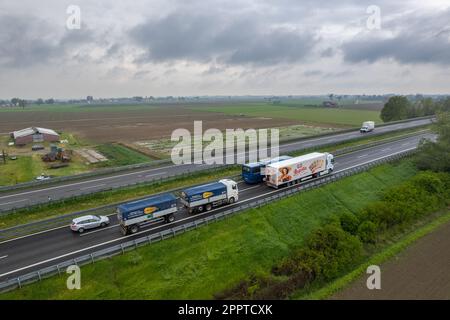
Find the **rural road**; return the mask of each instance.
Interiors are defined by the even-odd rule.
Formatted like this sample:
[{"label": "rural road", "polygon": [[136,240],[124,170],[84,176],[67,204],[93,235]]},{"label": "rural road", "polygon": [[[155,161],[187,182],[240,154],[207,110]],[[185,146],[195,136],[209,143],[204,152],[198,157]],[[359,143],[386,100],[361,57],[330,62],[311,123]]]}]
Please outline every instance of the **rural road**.
[{"label": "rural road", "polygon": [[[79,180],[49,185],[44,185],[31,188],[0,193],[0,211],[26,207],[31,205],[48,202],[48,196],[53,200],[58,200],[89,193],[93,193],[106,190],[112,187],[119,187],[129,185],[135,183],[147,182],[159,179],[163,179],[169,176],[180,173],[198,171],[206,169],[211,166],[204,164],[186,164],[184,165],[172,165],[153,168],[139,169],[108,174],[103,176],[97,176]],[[296,142],[287,143],[280,146],[279,153],[284,154],[288,152],[305,149],[310,147],[342,142],[361,136],[358,130],[354,132],[338,133],[329,136],[313,138]],[[376,128],[374,132],[367,134],[367,136],[380,134],[390,132],[401,129],[412,128],[431,123],[431,119],[420,119],[412,121],[394,124]]]},{"label": "rural road", "polygon": [[[146,227],[136,234],[124,237],[120,233],[116,216],[112,211],[110,217],[111,225],[106,228],[86,232],[81,235],[71,232],[68,226],[54,229],[12,240],[5,241],[0,243],[0,257],[6,257],[0,260],[0,282],[44,267],[55,264],[114,245],[144,236],[152,233],[156,233],[166,228],[185,223],[189,220],[201,219],[204,215],[211,215],[221,211],[230,209],[233,205],[229,205],[206,212],[204,214],[190,215],[184,209],[180,209],[175,222],[169,225],[159,222]],[[407,138],[335,157],[335,172],[411,149],[416,148],[421,138],[434,138],[432,134],[423,134]],[[249,185],[239,182],[239,201],[234,205],[239,205],[254,199],[261,199],[279,192],[284,192],[287,188],[282,188],[278,190],[270,188],[263,184],[257,185]]]}]

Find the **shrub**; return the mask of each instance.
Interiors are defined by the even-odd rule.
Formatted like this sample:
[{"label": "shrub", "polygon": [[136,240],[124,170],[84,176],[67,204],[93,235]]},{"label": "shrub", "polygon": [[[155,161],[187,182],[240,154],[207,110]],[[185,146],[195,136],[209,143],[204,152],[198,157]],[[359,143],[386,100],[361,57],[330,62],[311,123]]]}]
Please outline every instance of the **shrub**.
[{"label": "shrub", "polygon": [[374,243],[376,242],[377,234],[377,227],[373,222],[369,221],[363,221],[359,226],[357,232],[357,234],[361,240],[365,243]]},{"label": "shrub", "polygon": [[358,228],[358,226],[360,222],[357,216],[349,212],[344,212],[339,216],[340,220],[340,224],[343,230],[350,233],[351,234],[355,235]]}]

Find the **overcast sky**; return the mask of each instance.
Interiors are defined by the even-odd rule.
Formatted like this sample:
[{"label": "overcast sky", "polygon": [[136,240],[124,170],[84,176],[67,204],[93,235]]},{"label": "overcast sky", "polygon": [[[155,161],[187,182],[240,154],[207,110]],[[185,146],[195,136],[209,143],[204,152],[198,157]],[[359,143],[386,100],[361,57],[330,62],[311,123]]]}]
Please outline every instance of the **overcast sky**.
[{"label": "overcast sky", "polygon": [[[404,0],[400,1],[328,0],[192,0],[137,0],[131,1],[1,0],[0,5],[0,98],[11,98],[17,96],[23,98],[79,98],[91,95],[98,97],[188,95],[253,95],[311,94],[450,93],[450,0]],[[67,29],[67,8],[71,5],[78,5],[81,11],[81,29]],[[377,28],[375,12],[367,9],[374,5],[380,8],[380,28]]]}]

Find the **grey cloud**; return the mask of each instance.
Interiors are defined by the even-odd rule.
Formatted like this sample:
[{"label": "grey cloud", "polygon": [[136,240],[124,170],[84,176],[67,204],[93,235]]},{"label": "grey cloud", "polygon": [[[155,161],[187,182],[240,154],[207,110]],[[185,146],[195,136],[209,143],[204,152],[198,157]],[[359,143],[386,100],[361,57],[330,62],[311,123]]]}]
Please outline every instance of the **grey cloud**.
[{"label": "grey cloud", "polygon": [[343,44],[342,48],[345,61],[353,63],[365,61],[371,63],[384,59],[393,59],[400,63],[407,64],[425,63],[446,65],[450,65],[450,38],[447,32],[450,19],[450,10],[449,10],[432,15],[420,16],[406,15],[387,24],[384,28],[395,30],[397,34],[393,37],[388,38],[377,36],[373,36],[369,33],[359,35],[352,40]]},{"label": "grey cloud", "polygon": [[48,37],[49,26],[45,22],[29,16],[24,16],[2,15],[0,18],[0,64],[7,67],[26,67],[35,64],[47,62],[51,57],[55,55],[55,44]]},{"label": "grey cloud", "polygon": [[291,29],[271,27],[270,23],[261,23],[258,17],[255,13],[252,18],[240,16],[236,18],[221,17],[217,15],[183,14],[174,13],[156,21],[149,21],[135,27],[130,31],[130,35],[138,45],[146,49],[146,54],[138,59],[138,62],[185,60],[191,60],[199,62],[208,62],[215,61],[222,64],[233,65],[249,64],[254,65],[272,65],[280,63],[298,61],[304,59],[310,52],[316,41],[312,33]]},{"label": "grey cloud", "polygon": [[56,59],[62,59],[66,57],[67,52],[71,58],[79,58],[79,53],[71,54],[71,49],[86,43],[95,43],[95,38],[90,30],[85,25],[79,30],[65,30],[59,34],[52,25],[35,17],[27,15],[2,15],[0,18],[0,48],[0,65],[11,68],[20,68],[49,63]]}]

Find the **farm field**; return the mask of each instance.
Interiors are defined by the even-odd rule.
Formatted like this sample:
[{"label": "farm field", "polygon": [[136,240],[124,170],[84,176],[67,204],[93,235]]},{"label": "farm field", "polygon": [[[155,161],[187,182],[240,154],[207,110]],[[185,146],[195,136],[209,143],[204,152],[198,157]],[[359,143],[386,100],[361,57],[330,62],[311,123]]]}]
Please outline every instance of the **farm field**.
[{"label": "farm field", "polygon": [[320,126],[326,126],[355,127],[360,126],[363,121],[372,120],[378,123],[382,122],[379,116],[379,111],[365,110],[353,110],[337,108],[311,107],[301,106],[289,106],[261,104],[248,104],[244,105],[233,105],[217,107],[216,106],[208,107],[190,107],[191,109],[205,112],[205,111],[228,115],[238,115],[250,117],[271,118],[287,119],[296,120],[302,123],[313,124]]},{"label": "farm field", "polygon": [[110,166],[119,166],[132,164],[136,164],[150,161],[150,158],[138,152],[118,144],[108,143],[97,146],[96,149],[109,160],[101,164],[103,165]]},{"label": "farm field", "polygon": [[5,135],[12,131],[32,126],[39,126],[53,129],[57,131],[70,132],[86,142],[94,143],[115,142],[130,142],[151,140],[170,137],[173,130],[180,128],[193,129],[193,121],[202,120],[204,129],[215,128],[222,130],[228,128],[257,128],[280,127],[298,124],[300,121],[282,118],[257,118],[241,117],[233,115],[220,115],[209,112],[193,111],[182,105],[163,105],[159,106],[149,105],[130,106],[93,106],[85,107],[79,106],[45,107],[39,107],[13,111],[1,111],[0,116],[0,134]]},{"label": "farm field", "polygon": [[417,172],[410,162],[404,161],[398,164],[388,164],[326,186],[285,199],[259,209],[253,209],[228,219],[201,228],[168,240],[144,247],[123,255],[100,261],[82,268],[83,277],[81,290],[71,291],[66,289],[66,277],[55,277],[0,296],[3,299],[154,299],[211,299],[214,294],[231,286],[253,273],[262,274],[269,272],[273,263],[289,253],[292,248],[302,243],[307,235],[325,221],[340,212],[351,212],[378,198],[382,190],[407,179]]},{"label": "farm field", "polygon": [[449,221],[432,232],[426,235],[392,258],[380,265],[382,272],[382,283],[381,290],[368,290],[366,286],[366,276],[361,276],[346,288],[332,296],[331,299],[381,299],[385,300],[402,299],[450,299],[450,274],[448,270],[450,259],[449,243],[450,225]]}]

